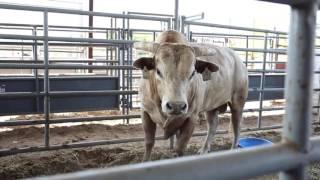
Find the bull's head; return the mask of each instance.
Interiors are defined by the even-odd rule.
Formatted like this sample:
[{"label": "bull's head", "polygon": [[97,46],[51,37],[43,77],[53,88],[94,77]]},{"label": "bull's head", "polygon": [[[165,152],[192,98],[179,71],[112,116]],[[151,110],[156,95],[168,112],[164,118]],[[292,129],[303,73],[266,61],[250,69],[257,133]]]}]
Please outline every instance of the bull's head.
[{"label": "bull's head", "polygon": [[176,116],[185,114],[188,112],[189,104],[188,104],[190,96],[194,93],[192,89],[198,84],[199,78],[195,78],[195,76],[201,76],[202,73],[203,80],[208,80],[212,72],[218,71],[218,67],[216,64],[198,59],[199,56],[212,56],[215,52],[215,50],[202,46],[191,46],[183,44],[169,43],[162,43],[164,44],[140,42],[135,44],[135,48],[145,50],[154,53],[154,57],[144,57],[137,60],[133,64],[135,67],[144,71],[144,78],[148,78],[147,73],[154,73],[154,76],[157,82],[156,84],[161,103],[162,112],[169,116]]}]

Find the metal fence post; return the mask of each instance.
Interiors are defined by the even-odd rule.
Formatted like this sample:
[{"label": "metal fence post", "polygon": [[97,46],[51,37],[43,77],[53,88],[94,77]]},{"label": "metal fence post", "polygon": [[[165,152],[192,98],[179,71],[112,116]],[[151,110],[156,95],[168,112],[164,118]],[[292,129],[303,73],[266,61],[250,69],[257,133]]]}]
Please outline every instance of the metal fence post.
[{"label": "metal fence post", "polygon": [[263,54],[262,74],[260,84],[260,90],[261,90],[259,94],[259,112],[257,128],[261,128],[262,111],[263,107],[264,92],[265,80],[265,76],[266,64],[267,54],[266,50],[268,49],[268,33],[265,33],[264,44],[264,48],[265,52]]},{"label": "metal fence post", "polygon": [[185,26],[185,22],[186,18],[185,16],[181,16],[181,21],[180,28],[180,32],[184,34],[185,30],[184,31]]},{"label": "metal fence post", "polygon": [[[245,60],[245,64],[247,68],[248,66],[248,51],[246,51]],[[246,49],[250,48],[249,47],[249,38],[250,37],[246,36]]]},{"label": "metal fence post", "polygon": [[[279,34],[276,34],[275,47],[275,49],[279,49],[279,43],[280,37],[279,39]],[[279,56],[279,54],[277,53],[275,53],[274,61],[276,61],[277,63]],[[271,69],[274,69],[276,66],[276,64],[272,64]]]},{"label": "metal fence post", "polygon": [[44,105],[45,125],[45,146],[48,147],[50,146],[49,138],[50,136],[50,123],[49,125],[50,117],[50,98],[49,93],[50,89],[49,80],[49,71],[48,67],[49,63],[48,40],[48,12],[46,11],[43,12],[44,27],[43,31],[44,37],[44,43],[43,41],[44,47],[44,82],[44,94],[45,92],[44,101]]},{"label": "metal fence post", "polygon": [[[302,153],[308,153],[310,144],[309,138],[310,136],[311,123],[312,83],[313,70],[314,48],[314,44],[316,21],[317,1],[311,0],[312,1],[307,1],[303,4],[294,6],[291,6],[290,35],[289,39],[288,60],[285,95],[286,97],[286,111],[283,132],[283,141],[292,143],[294,148]],[[307,179],[307,169],[303,163],[298,167],[280,173],[280,180],[294,180],[298,179],[300,180]]]},{"label": "metal fence post", "polygon": [[175,0],[175,5],[174,9],[175,7],[174,16],[174,30],[178,30],[179,28],[179,0]]},{"label": "metal fence post", "polygon": [[[33,59],[35,63],[38,61],[38,41],[36,40],[33,41],[32,49],[33,55]],[[39,93],[40,90],[39,85],[39,78],[38,69],[33,69],[33,74],[35,78],[35,89],[36,93]],[[36,107],[37,113],[40,113],[40,99],[38,95],[36,98]],[[32,30],[32,34],[33,36],[37,36],[37,28],[35,25]]]}]

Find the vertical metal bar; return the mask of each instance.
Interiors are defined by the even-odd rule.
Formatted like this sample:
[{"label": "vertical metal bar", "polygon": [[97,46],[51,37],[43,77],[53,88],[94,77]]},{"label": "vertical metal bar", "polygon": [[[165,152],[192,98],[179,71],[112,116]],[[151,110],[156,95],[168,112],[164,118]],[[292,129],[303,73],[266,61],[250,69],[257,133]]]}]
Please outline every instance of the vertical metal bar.
[{"label": "vertical metal bar", "polygon": [[[106,61],[109,60],[109,56],[108,58],[109,54],[109,48],[107,45],[105,49],[106,51]],[[108,41],[109,38],[108,31],[106,28],[106,38]],[[110,74],[107,68],[106,70],[106,75],[113,75],[112,72]],[[106,65],[110,65],[113,63],[106,63]]]},{"label": "vertical metal bar", "polygon": [[265,81],[265,77],[266,63],[267,55],[266,51],[268,47],[268,33],[265,34],[264,43],[264,51],[265,49],[263,56],[263,64],[261,77],[260,86],[260,90],[261,90],[259,94],[259,113],[257,127],[260,128],[261,128],[261,122],[262,116],[263,110],[262,112],[263,107],[264,91]]},{"label": "vertical metal bar", "polygon": [[190,25],[187,25],[187,29],[186,36],[189,41],[190,41],[190,37],[189,39],[190,35]]},{"label": "vertical metal bar", "polygon": [[[279,47],[279,34],[276,34],[275,47],[275,49],[278,49]],[[280,55],[276,52],[275,51],[274,61],[277,62],[278,61],[278,57]],[[272,63],[271,65],[271,69],[276,69],[276,67],[277,63]]]},{"label": "vertical metal bar", "polygon": [[179,0],[175,0],[175,6],[174,19],[175,17],[174,22],[174,30],[179,30]]},{"label": "vertical metal bar", "polygon": [[[40,93],[40,91],[39,78],[38,69],[33,69],[33,74],[35,78],[35,90],[38,95]],[[32,47],[33,54],[33,58],[35,62],[38,61],[38,44],[37,40],[34,40],[33,43],[34,43]],[[38,96],[36,98],[36,112],[39,113],[40,111],[40,97]],[[33,36],[37,36],[37,28],[35,25],[32,30],[32,34]]]},{"label": "vertical metal bar", "polygon": [[181,16],[181,21],[180,28],[180,32],[184,34],[185,21],[186,17],[185,16]]},{"label": "vertical metal bar", "polygon": [[[132,54],[131,49],[132,51],[132,47],[128,45],[126,45],[127,51],[127,56],[128,60],[127,58],[128,65],[132,65],[133,64],[132,61],[132,56],[131,56]],[[132,70],[130,70],[132,69],[128,70],[128,84],[129,82],[128,86],[129,90],[132,90],[132,83],[133,79],[132,74]],[[131,38],[129,28],[130,23],[129,22],[130,19],[128,17],[126,20],[127,24],[126,31],[126,40],[130,40]],[[132,106],[132,95],[130,95],[132,94],[128,95],[128,114],[130,113],[129,110],[131,110]],[[128,125],[130,120],[131,119],[128,119]]]},{"label": "vertical metal bar", "polygon": [[171,30],[172,28],[172,18],[170,18],[167,22],[167,30]]},{"label": "vertical metal bar", "polygon": [[48,147],[50,146],[49,138],[50,136],[50,125],[49,123],[50,119],[49,114],[50,116],[50,98],[49,93],[50,89],[49,78],[49,71],[48,67],[49,63],[49,54],[48,50],[49,46],[48,39],[48,12],[46,11],[43,12],[44,27],[43,31],[44,37],[44,95],[44,105],[45,125],[45,146]]},{"label": "vertical metal bar", "polygon": [[193,34],[191,30],[189,33],[189,41],[192,42],[193,40],[192,41]]},{"label": "vertical metal bar", "polygon": [[[112,19],[112,29],[111,31],[113,35],[112,35],[114,39],[118,39],[118,35],[116,29],[117,25],[116,22],[116,18],[112,18],[111,21]],[[114,58],[117,59],[118,59],[118,65],[120,65],[120,59],[119,59],[120,57],[119,46],[115,47],[116,46],[111,47],[114,49],[111,51],[114,51]],[[119,77],[120,77],[120,74],[121,70],[118,70],[117,72]],[[120,82],[120,79],[119,80]]]},{"label": "vertical metal bar", "polygon": [[[91,61],[90,60],[88,64],[88,65],[92,65],[92,62],[90,62],[93,60],[93,48],[94,47],[90,46],[88,48],[88,57]],[[89,15],[89,30],[90,30],[92,30],[93,26],[93,16],[91,15]],[[93,10],[93,0],[89,0],[89,11],[92,12]],[[89,35],[88,33],[89,38],[93,38],[93,33],[90,31],[89,31]],[[88,72],[91,73],[93,72],[93,69],[89,69]]]},{"label": "vertical metal bar", "polygon": [[[248,67],[248,50],[246,50],[245,63],[246,67]],[[246,36],[246,49],[250,48],[249,47],[249,38],[250,37]]]},{"label": "vertical metal bar", "polygon": [[[270,70],[271,68],[272,70],[272,67],[273,63],[272,63],[274,58],[274,54],[276,53],[270,53],[269,61],[272,62],[268,64]],[[274,49],[274,39],[273,41],[274,37],[273,37],[271,38],[270,39],[270,48],[273,49]]]},{"label": "vertical metal bar", "polygon": [[[114,33],[112,29],[113,27],[113,18],[110,19],[110,24],[111,30],[109,31],[110,33],[110,39],[114,39]],[[114,55],[114,47],[110,47],[109,49],[110,51],[110,56],[111,58],[109,59],[114,60],[117,58],[113,57]],[[119,72],[115,72],[115,75],[118,76],[120,75],[116,73],[118,73]]]},{"label": "vertical metal bar", "polygon": [[[129,52],[130,56],[129,54],[130,62],[129,60],[131,66],[132,64],[133,66],[133,54],[132,49],[133,51],[132,47],[133,48],[131,44],[129,47]],[[130,91],[134,90],[133,89],[133,72],[131,68],[130,70]],[[133,97],[131,93],[130,96],[130,108],[133,108]],[[128,29],[129,36],[128,40],[132,40],[133,39],[132,32],[133,31],[129,31],[129,26]],[[129,22],[129,19],[128,20]]]},{"label": "vertical metal bar", "polygon": [[[119,65],[124,65],[124,59],[123,50],[121,50],[121,45],[120,45],[118,46],[117,47],[117,57]],[[124,75],[124,69],[120,69],[122,70],[118,70],[118,75],[120,82],[120,90],[124,90],[125,87],[124,82],[125,84]],[[120,97],[121,102],[121,106],[122,114],[124,115],[126,112],[124,103],[125,99],[125,95],[121,95],[121,99]],[[120,39],[120,32],[117,30],[114,31],[116,32],[115,37],[116,39]],[[127,123],[126,122],[126,119],[123,119],[123,124]]]},{"label": "vertical metal bar", "polygon": [[[121,47],[122,47],[122,52],[123,60],[125,65],[129,65],[128,47],[127,46],[123,44]],[[127,70],[123,70],[123,72],[125,75],[124,77],[126,78],[124,83],[125,85],[125,89],[123,90],[129,90],[129,69],[125,69]],[[128,115],[129,113],[129,96],[130,95],[126,94],[124,95],[125,99],[124,103],[126,112],[124,113]],[[124,17],[122,23],[122,28],[121,32],[122,40],[126,40],[125,33],[125,24],[126,19]],[[126,119],[126,124],[129,124],[130,122],[129,118]],[[122,13],[125,14],[125,12]]]},{"label": "vertical metal bar", "polygon": [[[128,36],[130,33],[129,34],[130,25],[130,18],[127,18],[127,28]],[[127,13],[128,15],[128,12]]]},{"label": "vertical metal bar", "polygon": [[[303,5],[291,6],[291,12],[290,29],[287,70],[285,91],[286,103],[286,111],[283,130],[282,141],[292,143],[295,148],[302,153],[308,153],[310,147],[309,136],[310,138],[311,121],[312,115],[311,111],[312,99],[312,87],[313,83],[312,79],[313,75],[314,45],[316,21],[317,1],[306,1]],[[280,180],[292,180],[297,179],[302,180],[307,179],[307,168],[303,165],[280,173]]]}]

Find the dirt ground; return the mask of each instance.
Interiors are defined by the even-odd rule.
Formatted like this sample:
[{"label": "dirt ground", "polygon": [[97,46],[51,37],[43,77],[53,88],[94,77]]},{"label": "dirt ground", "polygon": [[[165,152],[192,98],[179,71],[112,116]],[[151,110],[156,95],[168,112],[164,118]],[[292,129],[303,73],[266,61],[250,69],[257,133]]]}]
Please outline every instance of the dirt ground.
[{"label": "dirt ground", "polygon": [[[76,171],[93,168],[106,168],[121,165],[138,163],[141,161],[144,150],[142,141],[137,143],[132,143],[84,148],[61,150],[43,152],[19,154],[10,156],[0,157],[0,180],[5,180],[63,173]],[[50,129],[51,144],[61,144],[73,142],[83,142],[97,140],[119,139],[124,138],[143,137],[142,128],[140,124],[134,125],[122,125],[110,126],[102,124],[81,124],[83,125],[55,127]],[[13,129],[9,131],[0,132],[0,149],[23,147],[38,146],[43,145],[43,128],[40,126],[26,126]],[[152,160],[174,158],[172,152],[169,148],[169,141],[159,141],[156,141],[152,156]],[[280,130],[270,130],[268,131],[242,133],[241,136],[262,137],[274,142],[280,141]],[[232,145],[228,134],[215,135],[215,139],[212,145],[213,151],[227,150]],[[196,154],[201,145],[204,137],[192,137],[186,152],[186,155]],[[262,118],[263,126],[281,124],[282,116],[279,115],[275,116],[266,116]],[[310,168],[310,179],[320,179],[320,168],[318,164]],[[245,117],[243,123],[243,127],[256,127],[256,117]],[[221,118],[219,126],[220,130],[229,128],[229,117],[226,116]],[[201,123],[196,128],[197,132],[206,130],[206,123]],[[255,179],[277,179],[276,175],[270,175],[257,178]],[[314,134],[320,134],[320,128],[317,127]],[[158,128],[157,134],[162,136],[162,131]]]}]

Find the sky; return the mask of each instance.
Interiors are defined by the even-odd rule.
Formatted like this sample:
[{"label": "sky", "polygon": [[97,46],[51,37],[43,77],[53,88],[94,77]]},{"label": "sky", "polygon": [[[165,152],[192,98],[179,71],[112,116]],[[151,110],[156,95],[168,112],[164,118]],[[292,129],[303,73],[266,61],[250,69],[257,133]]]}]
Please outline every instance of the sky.
[{"label": "sky", "polygon": [[[179,14],[182,15],[189,16],[205,12],[205,18],[202,22],[250,27],[284,31],[288,31],[290,11],[288,6],[252,0],[195,0],[180,0]],[[174,14],[174,0],[108,0],[94,0],[94,11],[114,13],[120,13],[129,11],[153,13]],[[64,8],[75,9],[88,10],[88,0],[14,0],[0,0],[1,3],[14,3],[28,5],[44,6]],[[40,13],[31,13],[15,12],[11,10],[4,10],[0,9],[0,22],[25,23],[33,23],[38,24],[42,23],[42,19]],[[48,17],[51,24],[68,25],[84,25],[88,22],[76,16],[57,14]],[[95,25],[100,25],[105,23],[103,19],[96,18]]]}]

